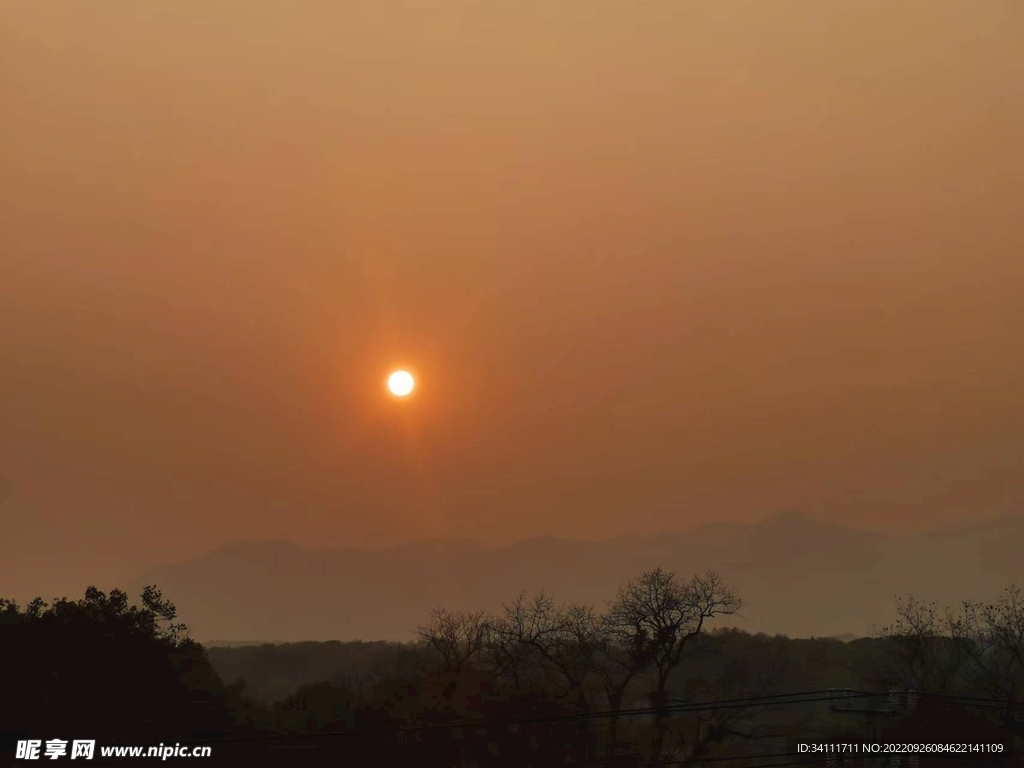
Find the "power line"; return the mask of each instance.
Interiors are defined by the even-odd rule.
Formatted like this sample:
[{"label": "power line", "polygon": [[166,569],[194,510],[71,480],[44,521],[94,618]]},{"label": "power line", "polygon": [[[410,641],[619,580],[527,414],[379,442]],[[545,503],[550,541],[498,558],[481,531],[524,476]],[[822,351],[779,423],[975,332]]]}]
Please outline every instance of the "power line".
[{"label": "power line", "polygon": [[[485,720],[480,719],[404,724],[381,724],[361,732],[355,730],[284,734],[217,740],[217,744],[225,744],[264,741],[269,742],[336,737],[356,737],[366,734],[377,735],[448,729],[467,729],[472,730],[609,719],[613,717],[621,718],[680,714],[712,710],[752,708],[854,700],[887,696],[889,692],[842,690],[831,689],[689,703],[672,705],[662,708],[626,708],[588,713],[580,712]],[[919,699],[932,698],[948,703],[964,703],[980,709],[1006,708],[1008,704],[980,697],[915,692]],[[1023,703],[1011,707],[1017,709],[1024,707]]]},{"label": "power line", "polygon": [[[395,725],[373,729],[388,732],[403,732],[448,729],[473,729],[606,719],[617,717],[657,716],[661,714],[675,714],[712,709],[741,708],[824,702],[880,695],[873,692],[843,692],[838,697],[833,691],[809,691],[804,692],[732,699],[715,700],[690,704],[678,704],[660,708],[626,708],[588,713],[584,712],[484,720],[480,719]],[[218,743],[232,743],[236,741],[280,740],[353,735],[354,731],[330,731],[326,732],[295,734],[277,734],[233,740],[223,740]]]},{"label": "power line", "polygon": [[[664,707],[626,708],[588,713],[582,712],[500,720],[470,720],[403,726],[403,729],[415,729],[458,727],[479,727],[581,720],[597,720],[615,717],[636,717],[678,714],[711,710],[754,708],[764,706],[780,706],[827,702],[851,701],[858,699],[888,696],[890,692],[817,690],[794,693],[674,704]],[[979,708],[1003,708],[1008,705],[995,699],[986,699],[979,697],[961,697],[953,695],[926,694],[916,693],[919,698],[941,697],[944,702],[970,704]],[[1023,703],[1014,706],[1018,708],[1024,707]]]}]

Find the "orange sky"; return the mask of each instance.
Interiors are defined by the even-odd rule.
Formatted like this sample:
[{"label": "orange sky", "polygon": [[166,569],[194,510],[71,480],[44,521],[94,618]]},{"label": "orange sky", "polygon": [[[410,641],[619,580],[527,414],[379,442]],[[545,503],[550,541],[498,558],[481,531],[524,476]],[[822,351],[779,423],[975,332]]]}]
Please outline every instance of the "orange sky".
[{"label": "orange sky", "polygon": [[[421,537],[464,536],[495,543],[544,534],[593,537],[662,530],[716,519],[747,520],[792,507],[851,524],[904,530],[942,525],[1022,508],[1024,431],[1024,6],[1018,1],[761,0],[322,2],[2,3],[0,7],[0,510],[0,584],[36,589],[65,573],[120,574],[239,538],[285,537],[306,545],[385,544]],[[396,363],[417,369],[422,387],[401,407],[381,393],[382,376]]]}]

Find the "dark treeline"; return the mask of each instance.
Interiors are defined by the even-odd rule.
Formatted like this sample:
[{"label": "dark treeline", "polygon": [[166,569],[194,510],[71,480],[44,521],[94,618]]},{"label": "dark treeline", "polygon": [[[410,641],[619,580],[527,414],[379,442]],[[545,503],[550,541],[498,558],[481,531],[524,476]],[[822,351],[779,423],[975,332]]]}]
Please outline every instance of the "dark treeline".
[{"label": "dark treeline", "polygon": [[803,765],[825,765],[825,756],[796,754],[797,742],[881,741],[1002,744],[1002,753],[922,756],[917,765],[1000,765],[1020,754],[1024,704],[1024,600],[1013,586],[994,604],[967,603],[954,612],[908,598],[897,602],[897,621],[866,638],[847,642],[831,639],[799,640],[714,627],[741,609],[740,598],[714,572],[684,580],[658,568],[625,585],[602,607],[559,602],[548,594],[520,595],[494,614],[435,609],[409,643],[317,643],[205,648],[190,639],[172,604],[150,587],[133,606],[124,592],[89,589],[81,600],[34,601],[26,606],[0,600],[0,654],[5,666],[0,721],[6,756],[12,757],[18,739],[95,739],[99,745],[198,744],[212,746],[214,761],[271,760],[301,765],[363,760],[384,765],[452,766],[643,765],[767,765],[769,755],[786,755]]}]

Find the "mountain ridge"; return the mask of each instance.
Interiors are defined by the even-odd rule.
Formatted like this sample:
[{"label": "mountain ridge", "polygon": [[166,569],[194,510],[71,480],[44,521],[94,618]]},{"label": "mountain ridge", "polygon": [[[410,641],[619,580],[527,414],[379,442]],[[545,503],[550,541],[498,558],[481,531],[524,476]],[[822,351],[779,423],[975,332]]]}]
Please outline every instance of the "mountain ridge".
[{"label": "mountain ridge", "polygon": [[351,548],[307,549],[285,540],[230,542],[200,556],[144,572],[130,587],[154,583],[172,600],[195,637],[240,640],[408,639],[433,607],[495,610],[521,592],[546,591],[560,598],[602,605],[629,579],[660,565],[684,577],[713,568],[737,588],[747,606],[734,623],[744,629],[801,636],[860,634],[892,620],[893,597],[908,592],[952,605],[969,598],[990,599],[1011,582],[1024,582],[1024,514],[944,532],[891,535],[841,526],[800,513],[787,513],[752,524],[714,523],[648,536],[627,536],[595,541],[539,537],[492,549],[462,538],[413,542],[381,550]]}]

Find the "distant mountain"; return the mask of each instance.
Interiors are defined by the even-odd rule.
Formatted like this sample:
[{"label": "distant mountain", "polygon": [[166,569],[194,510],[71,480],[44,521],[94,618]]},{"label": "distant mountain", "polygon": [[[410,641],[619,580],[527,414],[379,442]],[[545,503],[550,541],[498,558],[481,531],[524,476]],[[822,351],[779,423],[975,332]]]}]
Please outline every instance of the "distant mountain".
[{"label": "distant mountain", "polygon": [[992,600],[1011,582],[1024,583],[1024,515],[947,532],[899,536],[886,536],[834,525],[797,514],[786,514],[756,525],[714,524],[655,536],[618,538],[594,543],[543,537],[491,550],[463,541],[429,541],[378,551],[351,549],[313,552],[284,541],[238,541],[192,560],[144,573],[131,587],[155,583],[172,599],[197,638],[227,641],[353,639],[407,639],[434,606],[495,609],[522,591],[546,590],[560,599],[576,599],[601,605],[632,577],[660,565],[685,577],[713,567],[740,591],[747,607],[734,623],[747,630],[803,636],[861,635],[893,619],[894,596],[908,593],[952,605],[969,598]]}]

